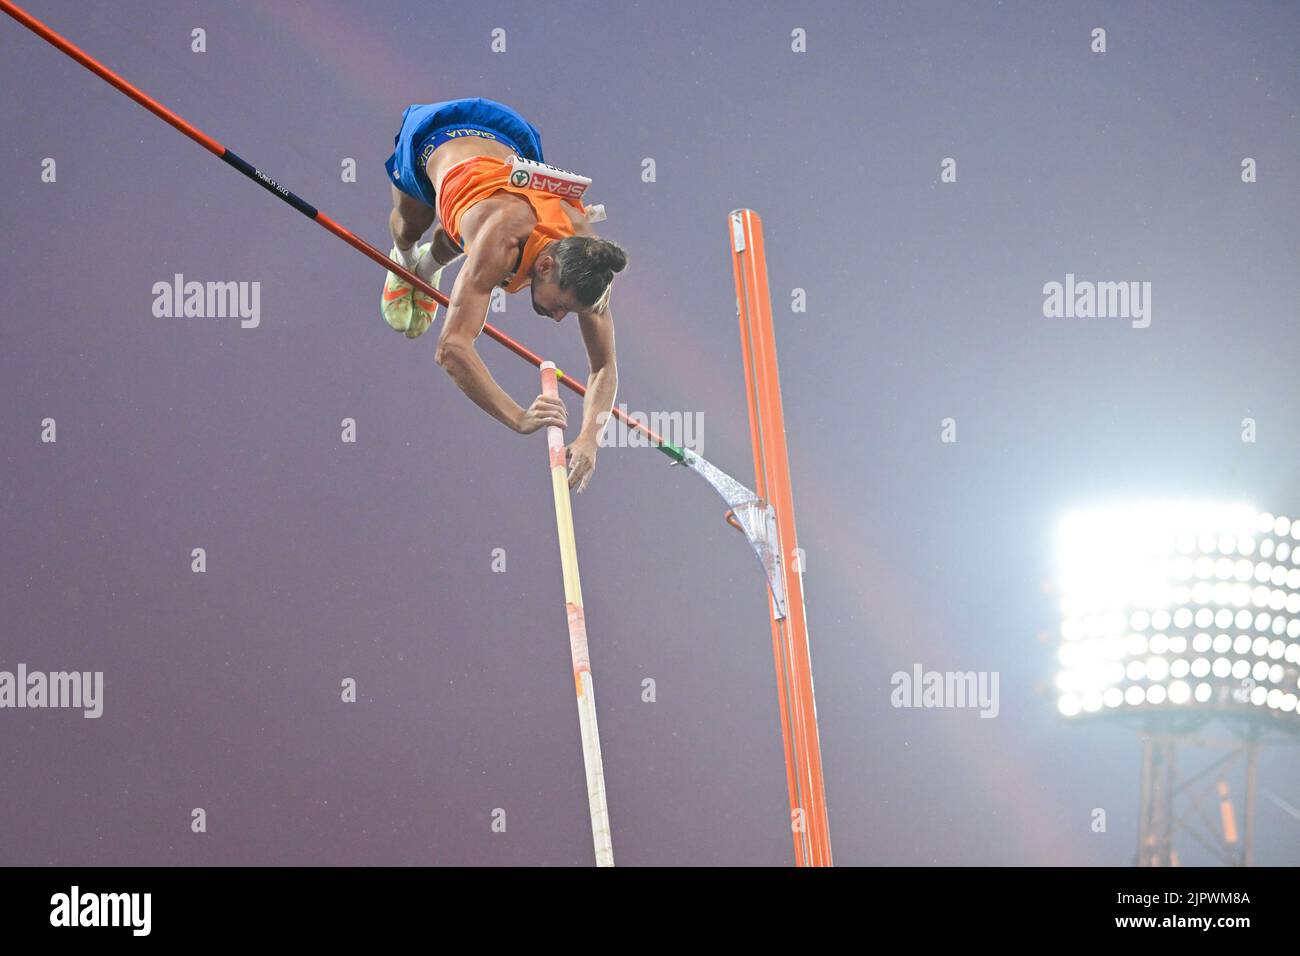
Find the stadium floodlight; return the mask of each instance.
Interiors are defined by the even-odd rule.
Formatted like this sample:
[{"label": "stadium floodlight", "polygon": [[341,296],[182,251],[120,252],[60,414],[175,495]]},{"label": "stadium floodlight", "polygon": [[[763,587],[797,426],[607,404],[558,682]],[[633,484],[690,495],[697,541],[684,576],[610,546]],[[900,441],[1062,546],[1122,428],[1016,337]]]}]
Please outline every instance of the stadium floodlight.
[{"label": "stadium floodlight", "polygon": [[1057,706],[1063,716],[1085,718],[1095,714],[1184,712],[1192,708],[1274,721],[1299,721],[1300,626],[1300,523],[1241,504],[1227,506],[1178,502],[1145,502],[1075,511],[1061,521],[1058,535],[1061,612]]},{"label": "stadium floodlight", "polygon": [[[1179,865],[1176,834],[1190,832],[1224,864],[1249,865],[1253,858],[1256,776],[1261,740],[1273,731],[1300,733],[1297,693],[1300,674],[1300,522],[1240,504],[1228,505],[1166,501],[1079,510],[1064,517],[1058,530],[1060,615],[1056,709],[1070,720],[1119,719],[1137,728],[1143,745],[1136,862],[1146,866]],[[1189,764],[1209,749],[1223,754],[1198,771]],[[1218,802],[1222,826],[1208,826],[1204,806]],[[1238,827],[1232,792],[1242,796],[1242,826]],[[1227,777],[1240,771],[1243,784],[1234,791]],[[1205,733],[1212,723],[1227,733],[1216,737]]]}]

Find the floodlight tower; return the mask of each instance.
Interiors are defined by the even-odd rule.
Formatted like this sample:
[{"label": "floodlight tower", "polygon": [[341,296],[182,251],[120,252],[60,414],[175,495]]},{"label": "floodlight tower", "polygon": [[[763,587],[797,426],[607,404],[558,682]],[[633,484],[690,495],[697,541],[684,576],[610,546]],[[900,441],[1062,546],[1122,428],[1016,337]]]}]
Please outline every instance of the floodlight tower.
[{"label": "floodlight tower", "polygon": [[[1270,738],[1300,734],[1297,691],[1300,674],[1300,522],[1241,505],[1225,506],[1177,503],[1143,503],[1075,512],[1062,520],[1059,537],[1062,626],[1057,680],[1058,708],[1066,718],[1119,720],[1133,727],[1143,740],[1137,865],[1178,866],[1178,837],[1189,836],[1227,866],[1253,863],[1255,789],[1260,745]],[[1240,794],[1241,821],[1232,801]]]}]

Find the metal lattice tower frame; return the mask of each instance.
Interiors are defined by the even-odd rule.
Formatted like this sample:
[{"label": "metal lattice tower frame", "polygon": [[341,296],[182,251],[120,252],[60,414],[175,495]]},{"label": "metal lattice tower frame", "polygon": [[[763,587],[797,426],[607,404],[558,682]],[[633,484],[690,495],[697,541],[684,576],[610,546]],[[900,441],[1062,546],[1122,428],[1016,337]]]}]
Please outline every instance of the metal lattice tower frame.
[{"label": "metal lattice tower frame", "polygon": [[[1249,866],[1254,864],[1255,812],[1258,790],[1258,765],[1262,746],[1276,739],[1296,740],[1293,734],[1277,730],[1275,722],[1240,714],[1185,714],[1176,719],[1148,719],[1138,727],[1142,746],[1139,798],[1139,823],[1135,863],[1144,867],[1179,866],[1179,849],[1193,843],[1211,854],[1221,866]],[[1189,765],[1196,756],[1201,756],[1196,767]]]}]

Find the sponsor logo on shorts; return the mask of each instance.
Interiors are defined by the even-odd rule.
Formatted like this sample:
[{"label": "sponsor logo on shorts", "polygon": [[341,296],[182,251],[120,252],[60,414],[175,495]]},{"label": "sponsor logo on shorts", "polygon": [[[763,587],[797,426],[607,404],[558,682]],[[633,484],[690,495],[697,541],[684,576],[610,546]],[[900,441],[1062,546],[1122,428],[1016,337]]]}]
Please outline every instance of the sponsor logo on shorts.
[{"label": "sponsor logo on shorts", "polygon": [[491,132],[467,128],[445,130],[438,134],[436,141],[427,144],[421,152],[420,159],[421,164],[427,163],[434,150],[446,141],[468,137],[476,137],[495,141],[499,138]]},{"label": "sponsor logo on shorts", "polygon": [[466,128],[445,130],[443,133],[448,139],[461,138],[467,136],[474,136],[493,140],[497,139],[496,135],[488,131]]}]

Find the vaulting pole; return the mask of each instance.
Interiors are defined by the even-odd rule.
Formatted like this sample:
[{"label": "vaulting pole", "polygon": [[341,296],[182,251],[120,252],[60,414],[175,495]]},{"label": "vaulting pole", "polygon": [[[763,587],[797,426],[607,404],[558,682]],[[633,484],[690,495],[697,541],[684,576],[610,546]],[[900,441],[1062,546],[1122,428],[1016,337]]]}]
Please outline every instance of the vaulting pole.
[{"label": "vaulting pole", "polygon": [[779,710],[785,754],[796,866],[830,866],[832,862],[802,580],[802,552],[798,550],[774,331],[761,220],[752,210],[733,211],[728,219],[756,475],[756,491],[775,511],[786,606],[779,610],[770,598]]},{"label": "vaulting pole", "polygon": [[[556,426],[547,426],[547,440],[566,606],[573,672],[575,683],[593,838],[597,866],[613,866],[614,862],[592,679],[590,665],[567,473],[566,448],[562,430]],[[543,395],[558,398],[555,364],[549,361],[540,364]]]},{"label": "vaulting pole", "polygon": [[[36,34],[201,146],[366,256],[432,297],[445,307],[450,307],[447,296],[332,219],[187,121],[91,57],[73,43],[9,0],[0,0],[0,10]],[[683,450],[615,407],[611,413],[633,428],[645,433],[656,448],[678,463],[684,462]],[[520,343],[486,322],[483,328],[484,333],[536,367],[541,367],[542,359]],[[557,378],[578,395],[585,396],[586,388],[557,369]]]}]

